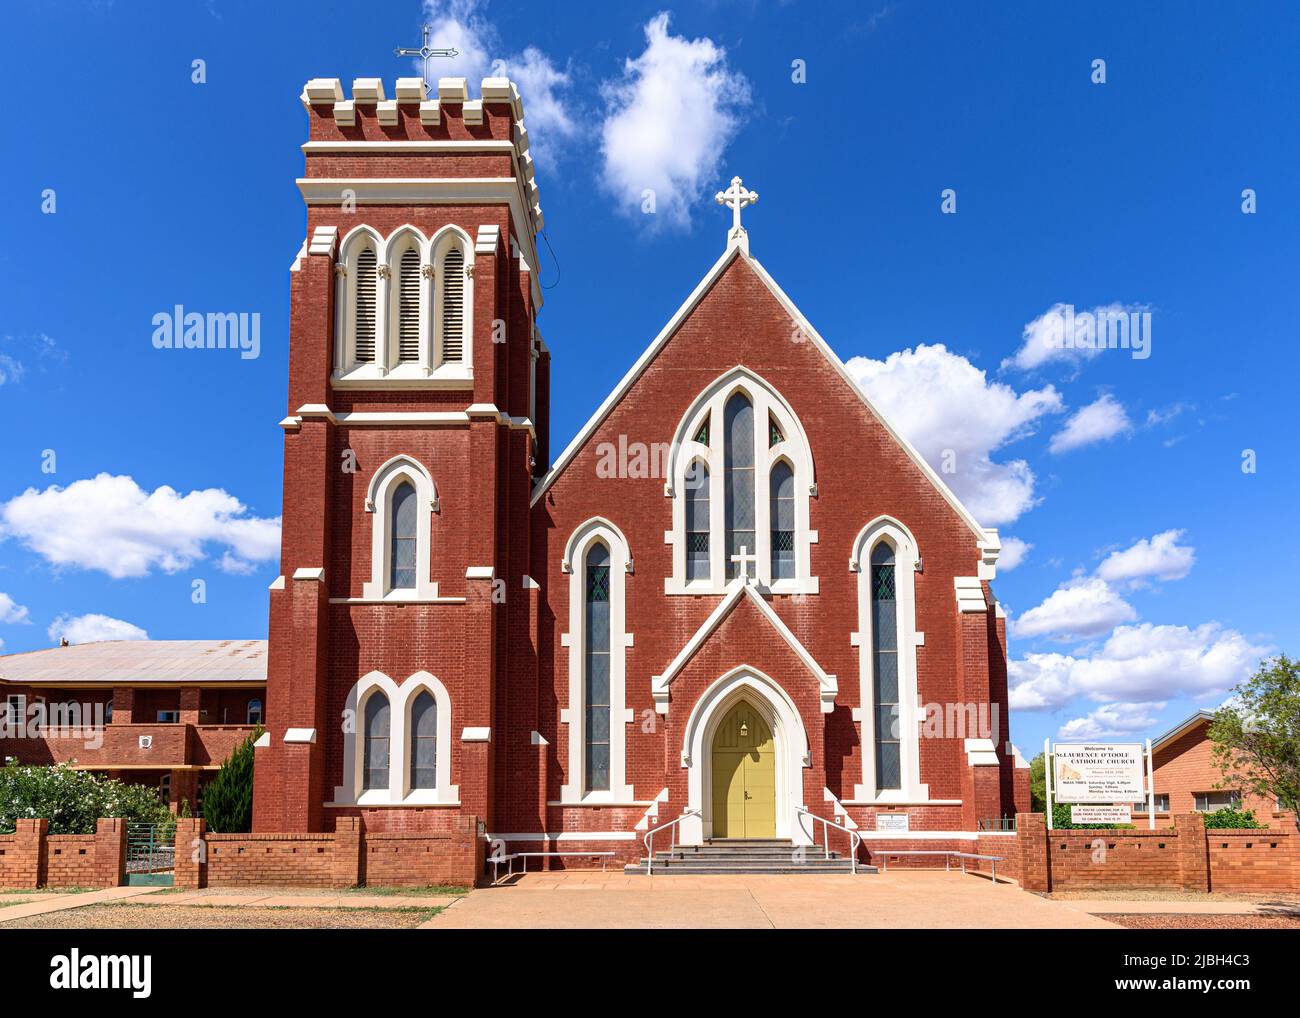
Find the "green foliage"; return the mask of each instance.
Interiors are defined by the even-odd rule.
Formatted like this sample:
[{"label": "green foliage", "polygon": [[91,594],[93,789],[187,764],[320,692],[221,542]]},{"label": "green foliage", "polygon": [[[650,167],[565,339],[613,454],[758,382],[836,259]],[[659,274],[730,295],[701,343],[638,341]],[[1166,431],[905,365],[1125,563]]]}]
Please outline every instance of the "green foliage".
[{"label": "green foliage", "polygon": [[1254,816],[1253,811],[1236,809],[1231,807],[1225,807],[1204,815],[1204,824],[1207,829],[1253,829],[1263,828],[1267,825],[1258,822]]},{"label": "green foliage", "polygon": [[246,740],[237,746],[223,763],[216,776],[203,789],[203,814],[209,830],[219,833],[246,833],[251,831],[253,791],[254,743],[264,730],[259,726]]},{"label": "green foliage", "polygon": [[0,833],[13,833],[16,828],[16,820],[22,818],[48,818],[50,834],[94,834],[99,818],[121,818],[131,822],[174,824],[174,819],[154,787],[128,784],[89,772],[75,770],[66,764],[51,766],[22,766],[14,761],[0,770]]},{"label": "green foliage", "polygon": [[1234,696],[1216,712],[1209,729],[1215,758],[1228,784],[1244,793],[1278,801],[1282,810],[1293,812],[1300,829],[1300,663],[1281,655],[1274,659],[1264,661],[1252,677],[1233,689]]},{"label": "green foliage", "polygon": [[1030,761],[1030,774],[1031,812],[1046,813],[1046,766],[1044,754],[1040,752]]}]

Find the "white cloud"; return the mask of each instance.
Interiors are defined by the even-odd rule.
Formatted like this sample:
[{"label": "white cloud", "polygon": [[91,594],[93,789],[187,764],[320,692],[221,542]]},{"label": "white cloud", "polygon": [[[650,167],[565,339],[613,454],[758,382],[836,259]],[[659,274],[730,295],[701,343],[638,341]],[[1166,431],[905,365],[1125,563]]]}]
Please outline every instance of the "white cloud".
[{"label": "white cloud", "polygon": [[1053,386],[1017,393],[1007,384],[989,381],[985,372],[940,344],[920,344],[879,361],[857,356],[847,361],[847,369],[886,418],[910,441],[983,525],[994,526],[1012,522],[1034,505],[1034,473],[1023,459],[994,462],[992,452],[1031,433],[1039,418],[1062,410],[1062,398]]},{"label": "white cloud", "polygon": [[[557,68],[548,56],[533,45],[516,54],[508,54],[495,25],[482,14],[486,4],[479,0],[424,0],[424,23],[431,27],[430,45],[435,48],[455,48],[459,54],[453,58],[435,58],[430,65],[430,77],[464,76],[473,94],[484,76],[503,76],[511,78],[519,87],[530,137],[530,153],[539,163],[549,165],[553,160],[553,137],[570,138],[577,133],[577,123],[572,114],[572,102],[567,94],[571,81],[568,71]],[[416,74],[423,74],[423,60],[415,58]]]},{"label": "white cloud", "polygon": [[1109,394],[1104,394],[1099,399],[1075,412],[1066,422],[1063,428],[1051,438],[1048,451],[1058,454],[1110,439],[1131,429],[1131,423],[1123,406]]},{"label": "white cloud", "polygon": [[691,206],[716,182],[722,155],[740,127],[740,112],[751,100],[747,78],[728,67],[725,50],[706,37],[692,40],[669,34],[669,13],[661,12],[645,24],[646,48],[638,58],[626,60],[622,76],[601,86],[608,107],[602,127],[602,182],[624,212],[640,216],[646,189],[654,192],[656,214],[643,217],[652,229],[664,223],[679,227],[689,224]]},{"label": "white cloud", "polygon": [[17,604],[9,594],[0,591],[0,623],[9,624],[29,623],[29,609],[25,606]]},{"label": "white cloud", "polygon": [[1011,623],[1012,634],[1019,638],[1042,636],[1054,636],[1060,638],[1086,638],[1100,635],[1121,623],[1137,620],[1137,612],[1101,578],[1091,577],[1074,580],[1060,587],[1039,605],[1027,611]]},{"label": "white cloud", "polygon": [[23,364],[7,354],[0,354],[0,386],[7,383],[21,381],[24,371]]},{"label": "white cloud", "polygon": [[[1036,369],[1054,361],[1072,364],[1075,368],[1106,351],[1106,343],[1087,342],[1079,333],[1081,323],[1076,320],[1076,336],[1080,341],[1072,345],[1066,345],[1064,335],[1069,314],[1068,305],[1057,303],[1023,327],[1021,346],[1013,356],[1003,361],[1002,368],[1012,367],[1026,371]],[[1089,314],[1104,321],[1107,315],[1121,314],[1150,309],[1147,305],[1127,305],[1113,303],[1092,308],[1090,312],[1082,311],[1077,314]]]},{"label": "white cloud", "polygon": [[1184,698],[1195,699],[1223,692],[1249,676],[1273,648],[1253,643],[1247,637],[1214,621],[1193,628],[1145,623],[1117,628],[1093,655],[1031,654],[1008,663],[1011,707],[1017,710],[1055,709],[1082,695],[1098,702],[1149,702]]},{"label": "white cloud", "polygon": [[0,537],[14,537],[55,567],[70,566],[103,572],[114,578],[147,576],[155,567],[171,574],[187,568],[206,557],[206,545],[225,546],[227,564],[245,564],[275,559],[279,553],[280,519],[253,517],[238,499],[215,487],[181,494],[167,485],[146,493],[131,477],[102,473],[91,479],[76,481],[65,488],[54,484],[42,491],[32,488],[0,505]]},{"label": "white cloud", "polygon": [[1188,575],[1195,561],[1195,548],[1177,543],[1185,531],[1172,529],[1157,534],[1149,539],[1142,539],[1127,549],[1111,553],[1097,568],[1096,574],[1111,583],[1127,581],[1135,585],[1149,577],[1162,581],[1180,579]]},{"label": "white cloud", "polygon": [[75,617],[61,615],[52,622],[48,630],[49,638],[56,643],[65,637],[70,644],[78,644],[112,640],[148,640],[148,635],[146,631],[128,622],[101,614],[86,614]]},{"label": "white cloud", "polygon": [[1156,715],[1167,706],[1165,702],[1143,703],[1114,703],[1101,706],[1084,717],[1072,719],[1060,727],[1057,737],[1062,740],[1088,741],[1106,737],[1126,737],[1151,730],[1158,720]]},{"label": "white cloud", "polygon": [[1007,537],[1001,539],[1001,551],[998,558],[997,567],[999,573],[1009,572],[1021,565],[1034,545],[1015,537]]}]

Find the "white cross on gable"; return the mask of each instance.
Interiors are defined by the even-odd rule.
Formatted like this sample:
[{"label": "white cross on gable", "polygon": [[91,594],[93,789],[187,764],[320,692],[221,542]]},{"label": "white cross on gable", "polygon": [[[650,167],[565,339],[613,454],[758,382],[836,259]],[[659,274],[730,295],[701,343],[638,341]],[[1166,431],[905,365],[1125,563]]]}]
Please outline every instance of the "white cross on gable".
[{"label": "white cross on gable", "polygon": [[749,573],[749,565],[756,562],[756,555],[752,554],[748,554],[748,549],[746,545],[742,545],[738,554],[731,556],[731,562],[739,564],[739,577],[747,586],[750,578]]},{"label": "white cross on gable", "polygon": [[718,192],[715,196],[715,202],[733,209],[733,225],[728,237],[728,246],[738,244],[748,251],[748,241],[747,234],[741,224],[741,213],[742,209],[758,201],[759,195],[744,188],[740,176],[734,176],[726,190]]}]

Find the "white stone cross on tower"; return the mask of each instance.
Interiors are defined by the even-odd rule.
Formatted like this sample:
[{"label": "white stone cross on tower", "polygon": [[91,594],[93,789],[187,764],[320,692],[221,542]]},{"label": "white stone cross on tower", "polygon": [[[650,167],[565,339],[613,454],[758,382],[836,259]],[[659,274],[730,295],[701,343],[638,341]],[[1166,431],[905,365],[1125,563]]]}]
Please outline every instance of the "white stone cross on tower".
[{"label": "white stone cross on tower", "polygon": [[731,556],[731,562],[739,564],[739,577],[745,585],[748,585],[750,579],[749,574],[749,565],[756,562],[756,555],[748,554],[748,549],[746,545],[742,545],[738,554]]},{"label": "white stone cross on tower", "polygon": [[741,224],[741,212],[743,208],[757,202],[759,195],[755,192],[745,189],[739,176],[733,177],[727,190],[718,192],[715,196],[715,201],[719,204],[728,206],[733,212],[733,226],[729,236],[729,245],[739,244],[748,251],[747,234]]},{"label": "white stone cross on tower", "polygon": [[454,48],[433,48],[429,45],[432,32],[432,25],[422,25],[422,45],[419,49],[411,48],[395,48],[395,54],[399,56],[417,56],[423,58],[423,76],[427,87],[430,83],[429,72],[429,61],[436,57],[455,58],[459,52]]}]

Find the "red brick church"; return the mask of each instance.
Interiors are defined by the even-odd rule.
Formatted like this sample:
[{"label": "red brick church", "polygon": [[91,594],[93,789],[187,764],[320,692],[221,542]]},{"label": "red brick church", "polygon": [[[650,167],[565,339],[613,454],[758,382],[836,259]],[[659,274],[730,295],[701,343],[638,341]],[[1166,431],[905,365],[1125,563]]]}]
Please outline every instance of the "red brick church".
[{"label": "red brick church", "polygon": [[552,352],[538,328],[537,236],[543,222],[521,98],[511,81],[489,77],[471,100],[464,79],[402,79],[391,96],[381,80],[312,79],[301,96],[311,125],[299,187],[307,206],[307,236],[292,266],[289,401],[285,420],[282,574],[271,589],[266,732],[256,754],[255,831],[332,831],[340,818],[360,816],[370,831],[444,830],[472,815],[509,851],[608,851],[638,859],[644,832],[683,816],[677,840],[771,839],[796,845],[822,842],[825,819],[862,835],[864,861],[876,847],[959,847],[1028,805],[1028,770],[1008,740],[1005,620],[991,591],[1000,545],[870,403],[826,342],[752,254],[740,211],[758,198],[736,180],[719,197],[730,220],[725,249],[570,444],[553,456],[549,432]]}]

